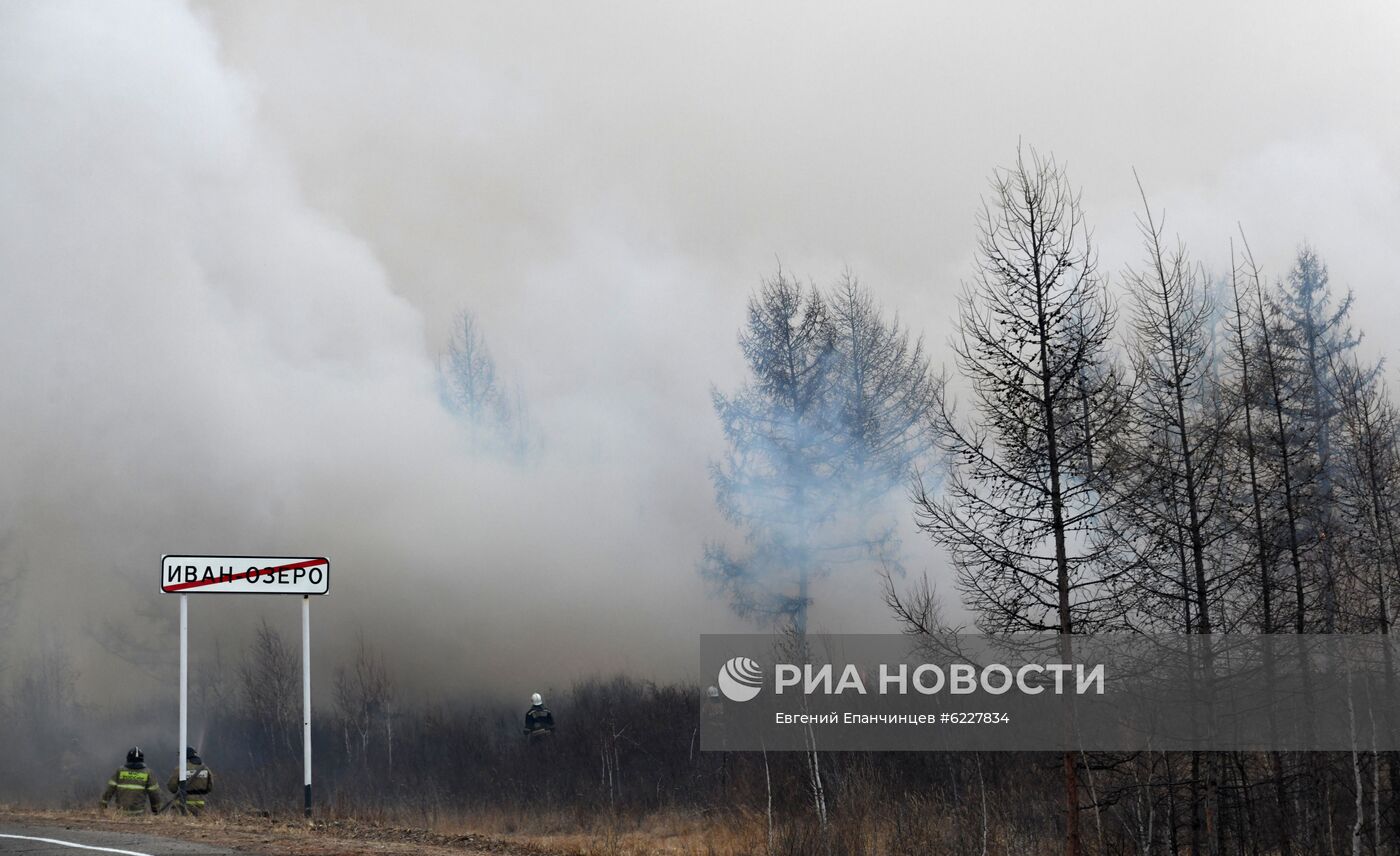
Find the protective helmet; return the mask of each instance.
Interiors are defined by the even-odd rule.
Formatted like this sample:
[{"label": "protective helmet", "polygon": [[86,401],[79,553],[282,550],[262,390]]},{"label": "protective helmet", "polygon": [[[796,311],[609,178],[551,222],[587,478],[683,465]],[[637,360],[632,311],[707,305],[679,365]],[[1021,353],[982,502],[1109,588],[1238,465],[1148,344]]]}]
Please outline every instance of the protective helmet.
[{"label": "protective helmet", "polygon": [[708,687],[707,692],[708,697],[712,699],[716,699],[720,697],[720,693],[719,689],[715,686],[712,685]]},{"label": "protective helmet", "polygon": [[542,696],[538,693],[534,693],[531,697],[531,701],[532,705],[537,706],[541,706],[543,703]]},{"label": "protective helmet", "polygon": [[189,760],[199,762],[200,758],[197,749],[191,746],[187,746],[185,753],[186,760]]},{"label": "protective helmet", "polygon": [[144,754],[140,748],[134,745],[127,753],[126,759],[128,764],[142,763],[144,760]]}]

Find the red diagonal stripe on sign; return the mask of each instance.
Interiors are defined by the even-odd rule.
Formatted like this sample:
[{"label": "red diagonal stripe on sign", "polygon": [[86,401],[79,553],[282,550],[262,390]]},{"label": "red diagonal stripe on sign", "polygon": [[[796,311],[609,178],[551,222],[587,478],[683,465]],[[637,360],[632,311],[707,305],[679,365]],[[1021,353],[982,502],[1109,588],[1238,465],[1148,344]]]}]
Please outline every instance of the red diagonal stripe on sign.
[{"label": "red diagonal stripe on sign", "polygon": [[199,580],[164,586],[163,591],[170,592],[236,581],[254,574],[273,573],[310,567],[325,564],[325,558],[319,558],[271,568],[253,568],[248,571],[229,576],[222,576],[205,580]]}]

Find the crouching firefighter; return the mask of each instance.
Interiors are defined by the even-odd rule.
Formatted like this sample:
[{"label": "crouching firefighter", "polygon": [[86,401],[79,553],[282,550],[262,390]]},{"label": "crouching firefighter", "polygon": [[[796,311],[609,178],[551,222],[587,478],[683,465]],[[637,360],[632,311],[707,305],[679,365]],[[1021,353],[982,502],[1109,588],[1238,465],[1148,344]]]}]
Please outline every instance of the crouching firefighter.
[{"label": "crouching firefighter", "polygon": [[108,781],[101,799],[101,808],[105,810],[115,796],[116,807],[130,813],[145,813],[148,806],[153,813],[159,810],[159,787],[157,779],[144,762],[144,755],[140,747],[132,747],[127,754],[125,765],[118,769]]},{"label": "crouching firefighter", "polygon": [[531,706],[525,715],[524,730],[528,743],[533,744],[544,741],[552,735],[555,725],[552,713],[544,705],[540,693],[533,693],[531,700]]},{"label": "crouching firefighter", "polygon": [[[206,807],[206,796],[212,789],[212,774],[194,747],[187,747],[185,755],[186,780],[184,784],[184,797],[183,810],[194,816],[200,815]],[[180,809],[180,789],[179,774],[177,770],[167,783],[168,789],[175,796],[172,802],[176,808]]]}]

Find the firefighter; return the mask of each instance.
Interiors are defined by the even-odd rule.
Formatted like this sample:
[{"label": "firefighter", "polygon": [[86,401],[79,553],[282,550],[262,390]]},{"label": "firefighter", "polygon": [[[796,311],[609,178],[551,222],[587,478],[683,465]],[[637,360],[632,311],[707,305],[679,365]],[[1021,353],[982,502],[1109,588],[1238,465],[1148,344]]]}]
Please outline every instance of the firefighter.
[{"label": "firefighter", "polygon": [[726,748],[725,735],[724,706],[720,691],[716,686],[709,686],[706,693],[706,697],[702,704],[701,715],[702,726],[706,731],[712,744],[716,744],[718,748]]},{"label": "firefighter", "polygon": [[[206,796],[212,789],[212,774],[194,747],[186,747],[185,811],[195,816],[200,815],[206,806]],[[178,797],[179,789],[179,774],[177,770],[170,778],[167,785],[169,791]]]},{"label": "firefighter", "polygon": [[531,699],[531,706],[525,715],[524,733],[531,743],[544,738],[552,734],[555,726],[553,715],[544,705],[540,693],[533,693]]},{"label": "firefighter", "polygon": [[159,810],[159,789],[158,780],[144,762],[144,755],[140,747],[133,747],[128,751],[125,765],[117,770],[108,781],[101,799],[101,808],[105,810],[114,796],[117,808],[132,813],[145,813],[148,804],[152,813]]}]

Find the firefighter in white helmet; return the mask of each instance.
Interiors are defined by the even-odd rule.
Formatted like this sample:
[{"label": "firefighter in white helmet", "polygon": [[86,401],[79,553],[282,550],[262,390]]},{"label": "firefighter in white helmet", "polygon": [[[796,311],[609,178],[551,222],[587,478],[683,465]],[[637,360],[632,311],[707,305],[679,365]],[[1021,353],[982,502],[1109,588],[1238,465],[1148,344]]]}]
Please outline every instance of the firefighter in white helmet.
[{"label": "firefighter in white helmet", "polygon": [[531,695],[531,706],[525,714],[524,733],[531,742],[541,739],[553,733],[555,724],[552,712],[544,706],[542,697],[538,692]]}]

